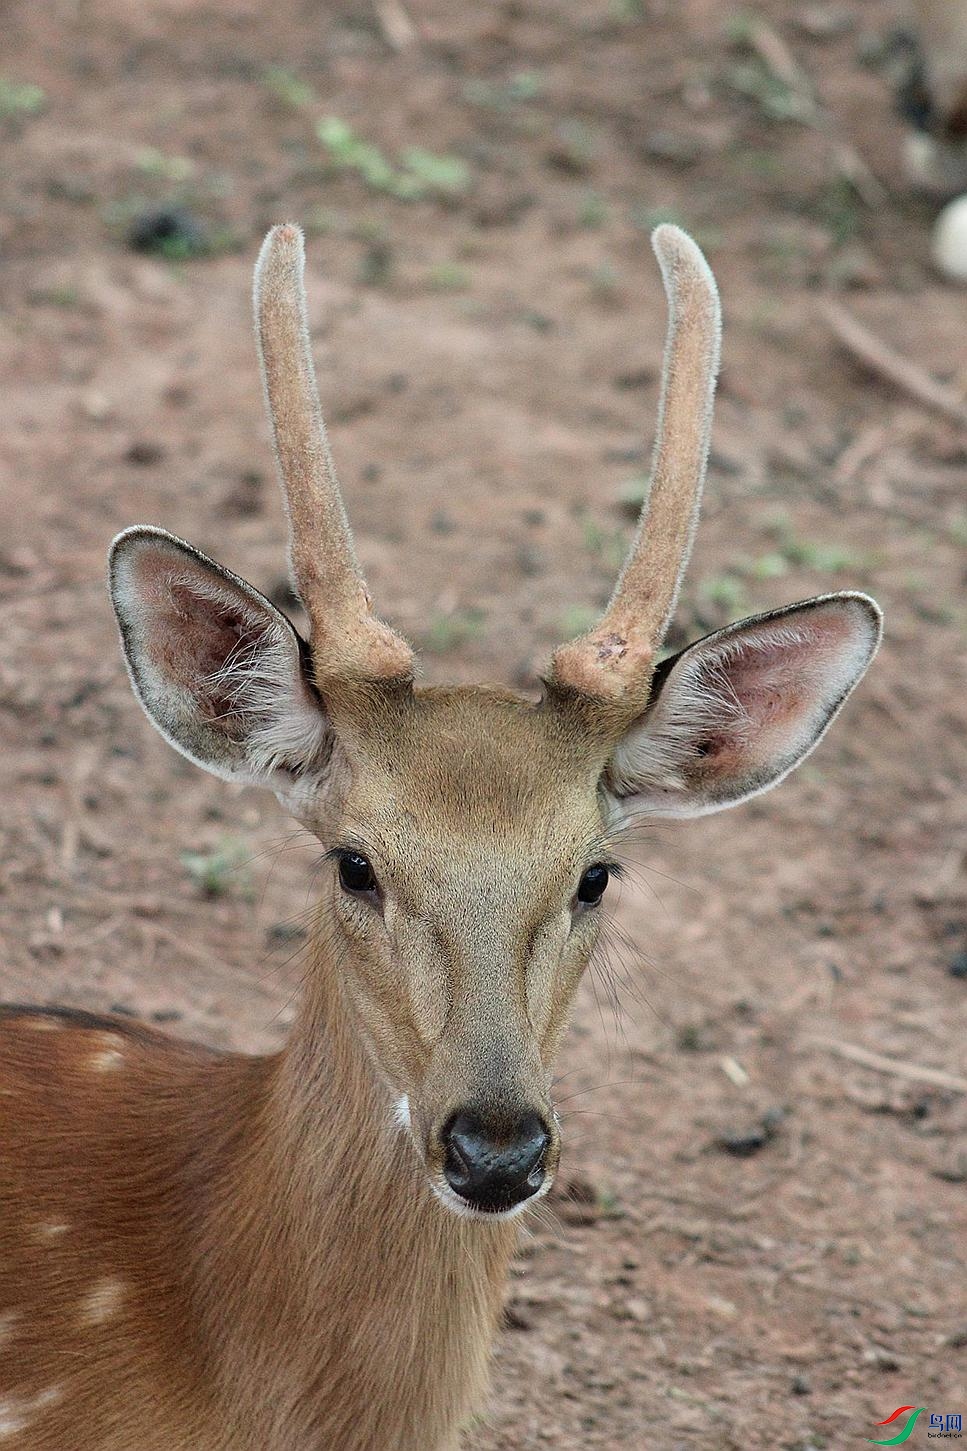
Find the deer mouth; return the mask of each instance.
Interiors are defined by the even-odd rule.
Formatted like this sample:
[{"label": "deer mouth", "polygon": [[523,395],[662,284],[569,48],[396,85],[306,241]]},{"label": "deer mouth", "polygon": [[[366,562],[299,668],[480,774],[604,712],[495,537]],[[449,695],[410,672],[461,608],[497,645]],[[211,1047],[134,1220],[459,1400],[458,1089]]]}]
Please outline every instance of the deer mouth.
[{"label": "deer mouth", "polygon": [[526,1197],[508,1205],[487,1208],[479,1206],[457,1194],[442,1177],[430,1176],[429,1183],[433,1194],[449,1212],[460,1218],[491,1224],[513,1220],[521,1216],[547,1195],[553,1185],[555,1175],[546,1173],[540,1187]]}]

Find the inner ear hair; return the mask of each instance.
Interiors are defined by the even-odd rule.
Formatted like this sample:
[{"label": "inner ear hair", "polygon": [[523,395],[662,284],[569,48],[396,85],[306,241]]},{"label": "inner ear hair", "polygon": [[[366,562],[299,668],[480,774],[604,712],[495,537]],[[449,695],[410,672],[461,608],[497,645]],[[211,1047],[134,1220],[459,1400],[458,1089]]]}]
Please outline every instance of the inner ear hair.
[{"label": "inner ear hair", "polygon": [[181,753],[222,778],[274,786],[278,778],[320,773],[331,753],[331,734],[324,708],[309,678],[305,646],[286,617],[251,585],[166,531],[140,527],[121,534],[112,547],[109,582],[134,691],[153,724]]},{"label": "inner ear hair", "polygon": [[776,784],[814,748],[869,664],[880,640],[879,608],[865,595],[845,592],[821,597],[739,622],[692,645],[656,669],[649,706],[616,746],[605,775],[606,790],[631,810],[655,815],[696,816],[733,805]]}]

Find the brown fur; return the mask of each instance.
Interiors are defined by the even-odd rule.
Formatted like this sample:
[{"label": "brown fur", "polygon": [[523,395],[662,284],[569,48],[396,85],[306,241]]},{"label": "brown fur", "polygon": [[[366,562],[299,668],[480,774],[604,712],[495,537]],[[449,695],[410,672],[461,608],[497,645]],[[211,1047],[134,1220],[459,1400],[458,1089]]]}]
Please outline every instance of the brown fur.
[{"label": "brown fur", "polygon": [[[393,1118],[384,1072],[411,1088],[416,1141],[429,1144],[442,1118],[471,1094],[501,1105],[547,1101],[551,1068],[573,991],[595,934],[580,932],[561,972],[557,935],[541,937],[561,908],[547,884],[581,873],[589,838],[602,831],[595,784],[601,767],[559,715],[500,692],[454,689],[342,700],[339,715],[351,762],[343,798],[320,801],[316,828],[329,839],[335,814],[377,854],[384,879],[401,884],[393,977],[387,978],[383,945],[351,916],[332,932],[341,904],[333,881],[320,907],[305,1000],[289,1044],[278,1056],[258,1059],[181,1045],[127,1021],[17,1012],[0,1018],[0,1326],[8,1326],[0,1367],[0,1420],[22,1413],[21,1451],[396,1451],[433,1451],[453,1445],[458,1426],[479,1403],[516,1227],[461,1220],[435,1202],[420,1155]],[[98,1286],[118,1290],[100,1320],[83,1309]],[[395,831],[404,799],[409,832]]]}]

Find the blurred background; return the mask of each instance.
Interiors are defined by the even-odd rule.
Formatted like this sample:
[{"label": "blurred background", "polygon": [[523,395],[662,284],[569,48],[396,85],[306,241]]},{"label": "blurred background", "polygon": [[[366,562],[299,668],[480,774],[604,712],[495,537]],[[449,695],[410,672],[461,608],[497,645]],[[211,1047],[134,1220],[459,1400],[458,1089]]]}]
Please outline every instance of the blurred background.
[{"label": "blurred background", "polygon": [[903,163],[911,71],[900,0],[770,0],[747,10],[711,0],[523,0],[474,7],[449,0],[224,0],[6,0],[0,54],[0,534],[2,811],[0,996],[130,1011],[221,1045],[278,1047],[295,1008],[317,853],[269,801],[207,779],[155,737],[128,691],[103,582],[105,548],[119,527],[149,521],[190,539],[295,612],[249,318],[251,266],[267,225],[293,218],[307,229],[309,302],[323,407],[365,571],[383,613],[421,646],[427,678],[493,678],[530,689],[555,643],[585,627],[608,595],[646,485],[665,315],[648,232],[664,219],[686,226],[706,250],[724,293],[724,361],[703,524],[671,639],[675,647],[740,615],[848,585],[870,590],[886,609],[887,639],[870,675],[818,753],[778,792],[719,817],[637,834],[609,940],[583,988],[559,1086],[567,1134],[561,1190],[523,1241],[497,1357],[492,1412],[467,1440],[472,1451],[599,1447],[823,1448],[858,1444],[899,1404],[965,1413],[967,911],[965,907],[967,296],[934,271],[929,238],[939,204],[910,190]]}]

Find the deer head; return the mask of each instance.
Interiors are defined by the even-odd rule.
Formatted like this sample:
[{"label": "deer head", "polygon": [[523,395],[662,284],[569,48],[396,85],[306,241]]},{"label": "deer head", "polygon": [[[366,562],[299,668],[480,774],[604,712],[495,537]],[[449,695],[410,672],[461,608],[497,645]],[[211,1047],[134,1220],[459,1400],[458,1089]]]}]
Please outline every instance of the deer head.
[{"label": "deer head", "polygon": [[287,224],[269,233],[255,271],[256,330],[290,527],[292,575],[312,626],[308,643],[270,602],[241,579],[163,530],[137,526],[119,535],[111,549],[111,590],[133,688],[154,725],[186,757],[223,778],[267,786],[322,843],[329,863],[319,907],[317,969],[337,975],[341,1005],[393,1112],[424,1162],[431,1187],[453,1211],[487,1217],[511,1214],[550,1187],[559,1154],[558,1126],[550,1096],[551,1071],[575,989],[593,951],[621,832],[641,817],[690,817],[732,806],[774,785],[814,747],[872,659],[881,632],[878,606],[861,593],[829,594],[733,624],[665,660],[659,655],[690,548],[706,466],[721,328],[715,280],[696,245],[677,228],[662,225],[652,237],[671,310],[651,492],[614,595],[599,625],[554,653],[539,701],[490,687],[426,688],[414,684],[414,655],[404,640],[376,617],[356,559],[320,415],[306,323],[301,233]]}]

